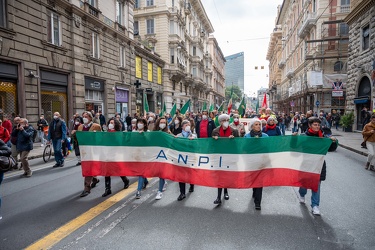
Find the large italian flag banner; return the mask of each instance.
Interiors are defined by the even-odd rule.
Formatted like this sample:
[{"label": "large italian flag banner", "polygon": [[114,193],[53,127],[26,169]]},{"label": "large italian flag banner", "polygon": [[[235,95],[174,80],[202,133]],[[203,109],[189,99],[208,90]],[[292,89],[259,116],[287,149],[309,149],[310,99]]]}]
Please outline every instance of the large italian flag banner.
[{"label": "large italian flag banner", "polygon": [[245,188],[275,186],[292,186],[303,187],[317,190],[324,158],[331,143],[331,139],[303,136],[280,136],[264,138],[244,138],[194,139],[178,138],[163,132],[130,133],[118,132],[77,132],[81,155],[83,176],[130,176],[159,177],[178,182],[182,182],[211,187],[236,188]]}]

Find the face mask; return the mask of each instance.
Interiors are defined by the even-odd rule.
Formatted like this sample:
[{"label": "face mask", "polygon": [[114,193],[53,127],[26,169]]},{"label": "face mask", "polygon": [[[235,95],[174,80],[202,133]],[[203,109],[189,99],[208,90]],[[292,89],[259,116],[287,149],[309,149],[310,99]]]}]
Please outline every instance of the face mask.
[{"label": "face mask", "polygon": [[88,124],[89,120],[87,118],[83,118],[83,122],[84,124]]},{"label": "face mask", "polygon": [[137,125],[138,129],[143,129],[144,128],[144,124],[140,123],[138,124]]},{"label": "face mask", "polygon": [[204,120],[206,120],[207,119],[207,115],[203,115],[202,118]]},{"label": "face mask", "polygon": [[227,121],[223,123],[223,127],[227,128],[229,125],[229,121],[228,123]]},{"label": "face mask", "polygon": [[75,125],[79,125],[80,124],[77,120],[77,122],[75,122]]},{"label": "face mask", "polygon": [[238,118],[234,118],[234,121],[237,122],[240,120]]},{"label": "face mask", "polygon": [[132,124],[132,127],[136,127],[136,124]]},{"label": "face mask", "polygon": [[153,121],[153,117],[149,117],[148,120],[149,122]]},{"label": "face mask", "polygon": [[175,120],[174,122],[176,125],[179,124],[179,120]]},{"label": "face mask", "polygon": [[58,116],[55,115],[54,118],[56,121],[58,118]]},{"label": "face mask", "polygon": [[41,121],[43,118],[44,117],[40,117]]},{"label": "face mask", "polygon": [[190,126],[186,126],[184,130],[186,132],[190,132],[191,131],[191,127]]},{"label": "face mask", "polygon": [[113,124],[109,124],[108,127],[108,129],[112,130],[113,128],[114,130],[114,125]]},{"label": "face mask", "polygon": [[162,130],[163,129],[166,127],[166,124],[159,124],[159,126]]}]

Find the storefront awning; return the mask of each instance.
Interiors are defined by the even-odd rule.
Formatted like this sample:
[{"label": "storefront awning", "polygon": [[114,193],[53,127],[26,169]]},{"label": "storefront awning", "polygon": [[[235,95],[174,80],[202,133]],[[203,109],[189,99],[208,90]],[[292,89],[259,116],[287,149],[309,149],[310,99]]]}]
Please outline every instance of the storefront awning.
[{"label": "storefront awning", "polygon": [[362,104],[366,103],[370,101],[370,98],[367,96],[360,96],[362,97],[358,97],[354,98],[354,103],[357,104]]}]

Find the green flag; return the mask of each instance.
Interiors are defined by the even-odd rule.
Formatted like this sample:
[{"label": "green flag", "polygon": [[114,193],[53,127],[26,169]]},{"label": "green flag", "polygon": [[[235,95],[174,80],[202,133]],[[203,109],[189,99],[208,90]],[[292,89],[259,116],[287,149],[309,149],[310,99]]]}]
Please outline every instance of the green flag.
[{"label": "green flag", "polygon": [[173,117],[175,116],[177,110],[176,105],[176,103],[175,103],[172,108],[170,112],[170,116]]},{"label": "green flag", "polygon": [[245,101],[245,97],[243,97],[240,104],[238,108],[238,112],[240,116],[241,114],[241,116],[245,113],[246,107]]},{"label": "green flag", "polygon": [[259,101],[257,97],[257,101],[255,109],[256,113],[257,115],[258,113],[259,105]]},{"label": "green flag", "polygon": [[205,101],[203,105],[202,111],[207,111],[207,103]]},{"label": "green flag", "polygon": [[165,115],[166,111],[166,105],[164,100],[162,109],[159,115],[161,117]]},{"label": "green flag", "polygon": [[145,116],[148,111],[149,113],[149,107],[147,99],[147,96],[144,92],[144,114]]},{"label": "green flag", "polygon": [[181,109],[181,114],[184,115],[185,115],[188,110],[189,110],[190,106],[190,98],[184,105]]},{"label": "green flag", "polygon": [[209,108],[209,112],[212,112],[214,109],[214,104],[211,104]]},{"label": "green flag", "polygon": [[224,103],[223,101],[218,110],[218,112],[222,112],[224,109],[223,105]]}]

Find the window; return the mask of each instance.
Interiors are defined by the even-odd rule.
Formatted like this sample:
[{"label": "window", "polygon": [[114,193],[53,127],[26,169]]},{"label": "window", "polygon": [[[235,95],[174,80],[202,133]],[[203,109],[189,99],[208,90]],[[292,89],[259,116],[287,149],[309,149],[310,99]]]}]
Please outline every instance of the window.
[{"label": "window", "polygon": [[120,46],[120,53],[119,58],[120,56],[119,60],[120,58],[120,67],[125,68],[126,64],[125,61],[125,48],[124,46]]},{"label": "window", "polygon": [[148,20],[147,21],[147,34],[154,34],[154,19],[150,19]]},{"label": "window", "polygon": [[341,61],[337,61],[336,63],[335,61],[334,67],[334,71],[337,72],[341,71],[343,67],[343,63]]},{"label": "window", "polygon": [[348,36],[349,32],[349,28],[348,24],[344,23],[340,23],[340,27],[339,25],[340,31],[340,36]]},{"label": "window", "polygon": [[116,2],[116,19],[117,23],[121,24],[122,26],[124,23],[124,5],[122,1],[118,0]]},{"label": "window", "polygon": [[366,50],[369,49],[370,41],[370,29],[369,25],[368,25],[363,28],[362,29],[362,50]]},{"label": "window", "polygon": [[97,8],[97,5],[96,0],[88,0],[89,5],[93,6],[93,7]]},{"label": "window", "polygon": [[7,18],[6,4],[6,0],[0,0],[0,27],[6,28],[7,24],[7,20],[6,16]]},{"label": "window", "polygon": [[175,34],[174,23],[174,21],[172,20],[170,20],[170,34]]},{"label": "window", "polygon": [[100,55],[100,51],[99,46],[100,46],[99,41],[99,34],[98,34],[94,32],[92,34],[92,57],[99,59]]},{"label": "window", "polygon": [[172,47],[170,50],[170,63],[173,64],[174,64],[174,50]]},{"label": "window", "polygon": [[135,0],[134,8],[140,8],[139,0]]},{"label": "window", "polygon": [[152,62],[148,62],[148,81],[151,82],[153,81],[153,64]]},{"label": "window", "polygon": [[197,47],[193,46],[193,56],[196,56],[196,48]]},{"label": "window", "polygon": [[47,41],[57,46],[60,46],[61,44],[61,31],[59,15],[56,14],[56,13],[48,11],[47,14]]},{"label": "window", "polygon": [[139,25],[138,21],[134,21],[134,35],[139,35]]},{"label": "window", "polygon": [[154,4],[154,0],[146,0],[146,6],[153,6]]},{"label": "window", "polygon": [[136,78],[142,78],[142,58],[138,56],[136,56]]},{"label": "window", "polygon": [[193,67],[192,70],[192,74],[195,78],[197,75],[197,71],[196,67]]},{"label": "window", "polygon": [[160,86],[162,83],[162,68],[158,66],[157,69],[157,82]]}]

